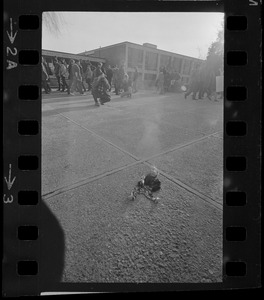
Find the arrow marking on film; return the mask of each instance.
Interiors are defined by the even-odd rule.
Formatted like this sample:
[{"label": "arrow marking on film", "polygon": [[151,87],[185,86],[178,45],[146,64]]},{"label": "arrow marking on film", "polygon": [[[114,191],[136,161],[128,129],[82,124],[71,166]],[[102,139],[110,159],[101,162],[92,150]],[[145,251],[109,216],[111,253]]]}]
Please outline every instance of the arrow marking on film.
[{"label": "arrow marking on film", "polygon": [[9,174],[8,181],[6,177],[4,177],[7,184],[8,190],[10,190],[11,189],[14,182],[16,178],[15,176],[11,182],[11,164],[9,164]]},{"label": "arrow marking on film", "polygon": [[11,31],[10,35],[8,31],[6,31],[8,36],[11,43],[12,44],[13,44],[17,34],[17,30],[13,36],[13,29],[12,18],[10,18],[10,31]]}]

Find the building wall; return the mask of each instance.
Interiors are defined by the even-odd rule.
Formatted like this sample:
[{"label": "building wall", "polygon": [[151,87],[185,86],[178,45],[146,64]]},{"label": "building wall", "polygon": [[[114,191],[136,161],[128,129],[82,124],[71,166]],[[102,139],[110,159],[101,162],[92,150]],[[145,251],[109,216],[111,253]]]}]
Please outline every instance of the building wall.
[{"label": "building wall", "polygon": [[115,66],[115,65],[119,66],[120,64],[126,60],[126,45],[124,44],[120,45],[118,45],[111,47],[102,48],[94,50],[94,55],[101,58],[105,58],[106,59],[106,63],[110,64],[111,66]]},{"label": "building wall", "polygon": [[170,70],[175,70],[180,73],[182,80],[182,84],[188,84],[190,75],[193,68],[198,66],[201,62],[201,60],[176,54],[171,53],[161,50],[148,47],[144,47],[140,45],[136,45],[127,43],[127,54],[126,61],[127,69],[128,73],[132,73],[135,66],[137,67],[141,75],[141,79],[140,86],[146,88],[154,86],[160,67],[165,67]]},{"label": "building wall", "polygon": [[94,55],[98,57],[105,58],[108,63],[113,66],[117,65],[119,66],[124,63],[128,74],[132,75],[136,66],[138,68],[139,76],[139,88],[150,88],[154,87],[157,76],[161,67],[165,67],[170,70],[176,70],[180,75],[182,79],[182,84],[188,84],[190,75],[193,68],[197,67],[202,61],[198,59],[189,57],[174,53],[172,53],[162,50],[126,42],[124,43],[95,50]]}]

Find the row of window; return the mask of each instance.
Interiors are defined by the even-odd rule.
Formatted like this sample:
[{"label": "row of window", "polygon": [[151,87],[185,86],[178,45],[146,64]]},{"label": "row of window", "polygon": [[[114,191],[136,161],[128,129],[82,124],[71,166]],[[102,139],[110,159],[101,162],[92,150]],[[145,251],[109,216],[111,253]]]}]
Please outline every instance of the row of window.
[{"label": "row of window", "polygon": [[[157,78],[157,74],[151,74],[147,73],[145,74],[144,75],[144,80],[147,81],[151,82],[155,82]],[[182,84],[188,84],[189,80],[189,76],[183,76],[180,81],[181,81]],[[139,73],[138,76],[138,80],[141,81],[142,79],[142,73]],[[129,77],[132,78],[133,76],[133,72],[128,72]]]},{"label": "row of window", "polygon": [[[190,59],[185,59],[173,56],[166,55],[164,54],[160,54],[160,67],[165,67],[171,70],[175,70],[180,73],[182,69],[182,74],[190,75],[192,68],[197,68],[200,62],[196,62]],[[144,50],[128,47],[128,67],[132,68],[134,67],[143,68],[143,58]],[[157,71],[158,65],[158,58],[159,54],[154,52],[146,51],[145,60],[145,70],[153,71]],[[183,71],[182,68],[182,63],[183,65]]]}]

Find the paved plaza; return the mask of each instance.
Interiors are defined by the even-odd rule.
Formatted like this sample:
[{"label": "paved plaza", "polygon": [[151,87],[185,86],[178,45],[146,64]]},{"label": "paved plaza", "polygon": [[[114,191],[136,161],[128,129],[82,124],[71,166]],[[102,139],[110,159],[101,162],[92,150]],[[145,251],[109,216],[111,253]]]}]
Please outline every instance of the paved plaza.
[{"label": "paved plaza", "polygon": [[[184,99],[184,94],[171,94],[160,95],[152,91],[141,91],[128,99],[113,94],[111,102],[96,108],[90,94],[71,96],[56,92],[42,97],[42,199],[59,222],[64,234],[64,262],[62,282],[192,282],[222,282],[222,251],[223,126],[223,100],[217,102],[206,99],[194,101],[190,98]],[[140,195],[133,201],[126,199],[141,176],[147,173],[153,165],[159,169],[162,188],[158,195],[160,199],[157,204]]]}]

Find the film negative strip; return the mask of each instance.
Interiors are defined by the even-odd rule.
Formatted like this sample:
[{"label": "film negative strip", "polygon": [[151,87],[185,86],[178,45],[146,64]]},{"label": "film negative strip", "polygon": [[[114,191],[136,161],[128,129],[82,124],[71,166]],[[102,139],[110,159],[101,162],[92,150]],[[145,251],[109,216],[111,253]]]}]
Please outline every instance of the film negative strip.
[{"label": "film negative strip", "polygon": [[[260,205],[261,105],[261,21],[260,14],[262,4],[260,0],[198,1],[138,1],[85,2],[77,0],[72,2],[4,0],[4,31],[3,126],[3,155],[4,159],[3,178],[3,267],[2,295],[9,296],[38,295],[50,292],[96,292],[206,290],[221,290],[260,287]],[[89,263],[85,269],[90,275],[92,271],[97,274],[91,281],[75,266],[74,256],[80,265],[85,265],[86,254],[73,236],[78,236],[78,224],[72,227],[73,233],[63,229],[63,216],[56,215],[62,209],[55,206],[60,205],[49,201],[53,195],[60,195],[93,182],[124,170],[127,165],[131,168],[141,165],[151,165],[152,152],[148,159],[140,158],[83,125],[76,119],[74,123],[95,137],[133,159],[133,161],[110,171],[105,171],[104,175],[97,174],[93,177],[79,181],[67,187],[43,193],[42,153],[45,141],[42,132],[43,120],[42,69],[41,58],[42,54],[43,12],[68,12],[164,12],[196,13],[203,12],[217,12],[224,13],[224,64],[223,139],[224,161],[223,198],[218,204],[203,192],[172,176],[162,168],[158,166],[160,173],[166,180],[214,205],[223,212],[222,227],[222,258],[217,261],[221,264],[222,275],[220,280],[215,278],[211,269],[206,269],[211,275],[202,277],[195,267],[186,275],[179,267],[179,276],[147,277],[142,269],[138,271],[142,267],[151,269],[152,265],[144,265],[144,256],[152,255],[141,250],[142,266],[136,264],[134,272],[142,274],[138,282],[125,276],[123,264],[118,265],[113,273],[106,272],[110,277],[104,277],[96,268],[100,268],[100,256],[94,255],[94,268]],[[162,259],[166,261],[172,259],[174,268],[180,264],[187,266],[196,266],[197,261],[202,260],[202,255],[191,258],[173,251]],[[101,251],[100,244],[95,243],[86,251],[96,253]],[[69,199],[77,203],[80,199],[71,194],[64,199],[69,205]],[[61,113],[62,109],[58,108],[58,114],[69,122],[73,122],[70,117]],[[70,248],[71,238],[76,245],[77,254]],[[89,238],[96,238],[100,232],[109,230],[105,227]],[[164,271],[164,266],[155,267],[159,275]],[[80,219],[84,211],[80,210],[73,218]],[[188,254],[188,247],[179,246],[182,252]],[[193,143],[193,141],[179,146],[171,151]],[[76,108],[72,103],[68,107],[69,111]],[[65,275],[65,267],[73,272]],[[47,172],[56,172],[56,165]],[[199,204],[193,204],[199,214]],[[206,249],[216,242],[212,239]],[[114,106],[112,112],[122,109]],[[111,209],[103,213],[114,214]],[[72,214],[76,214],[76,209],[72,208]],[[112,259],[119,260],[114,256],[108,256]],[[180,245],[188,242],[180,240]],[[95,188],[100,190],[101,183]],[[161,209],[154,213],[163,213]],[[208,221],[207,226],[214,226]],[[157,246],[154,242],[151,249]],[[175,217],[181,212],[177,210]],[[205,217],[197,215],[197,219]],[[112,266],[110,262],[104,266]],[[52,148],[46,151],[56,151]],[[94,217],[88,214],[89,219]],[[169,220],[166,226],[170,226]]]}]

